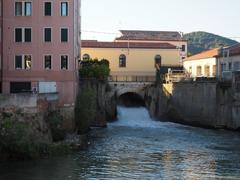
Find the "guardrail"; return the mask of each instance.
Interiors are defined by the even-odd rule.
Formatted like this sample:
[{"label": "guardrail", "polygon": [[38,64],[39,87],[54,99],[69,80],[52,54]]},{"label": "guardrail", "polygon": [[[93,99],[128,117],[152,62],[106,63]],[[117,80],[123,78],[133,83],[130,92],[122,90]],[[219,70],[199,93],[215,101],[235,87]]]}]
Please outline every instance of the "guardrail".
[{"label": "guardrail", "polygon": [[109,76],[108,81],[111,82],[154,82],[156,81],[156,77],[154,76],[124,76],[114,75],[116,76],[112,75],[114,76]]}]

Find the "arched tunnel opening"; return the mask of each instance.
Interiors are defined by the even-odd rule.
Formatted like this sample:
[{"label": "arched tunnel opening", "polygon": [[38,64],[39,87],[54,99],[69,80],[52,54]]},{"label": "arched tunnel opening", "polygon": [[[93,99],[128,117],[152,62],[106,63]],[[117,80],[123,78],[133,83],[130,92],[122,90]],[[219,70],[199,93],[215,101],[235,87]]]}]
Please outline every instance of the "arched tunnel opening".
[{"label": "arched tunnel opening", "polygon": [[146,106],[145,103],[144,99],[138,94],[133,92],[128,92],[126,93],[125,93],[120,96],[119,95],[118,101],[118,105],[128,107],[144,107]]}]

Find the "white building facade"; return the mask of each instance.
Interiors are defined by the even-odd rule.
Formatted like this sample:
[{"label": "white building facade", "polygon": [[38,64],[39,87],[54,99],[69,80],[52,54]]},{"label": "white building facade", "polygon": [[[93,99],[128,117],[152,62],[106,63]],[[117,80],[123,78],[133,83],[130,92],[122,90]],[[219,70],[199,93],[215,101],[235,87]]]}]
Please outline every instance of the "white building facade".
[{"label": "white building facade", "polygon": [[183,62],[183,65],[185,70],[189,75],[191,77],[216,77],[217,73],[217,60],[216,56],[218,55],[218,50],[217,48],[215,49],[208,50],[190,57],[185,59]]}]

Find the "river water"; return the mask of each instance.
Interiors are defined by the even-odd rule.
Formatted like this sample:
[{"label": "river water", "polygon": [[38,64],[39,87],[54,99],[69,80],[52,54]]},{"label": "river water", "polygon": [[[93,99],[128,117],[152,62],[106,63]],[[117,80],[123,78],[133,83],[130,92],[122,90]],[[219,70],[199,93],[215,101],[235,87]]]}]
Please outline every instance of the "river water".
[{"label": "river water", "polygon": [[126,179],[154,179],[152,180],[164,179],[168,180],[175,179],[183,180],[218,179],[231,180],[240,179],[240,134],[236,132],[232,132],[221,130],[211,130],[186,126],[165,122],[158,122],[151,119],[145,108],[130,108],[118,107],[118,121],[112,123],[105,129],[95,129],[91,131],[90,137],[89,148],[72,155],[34,161],[7,163],[0,164],[0,180],[53,180],[84,179],[95,180],[99,179],[106,180],[115,179],[119,180]]}]

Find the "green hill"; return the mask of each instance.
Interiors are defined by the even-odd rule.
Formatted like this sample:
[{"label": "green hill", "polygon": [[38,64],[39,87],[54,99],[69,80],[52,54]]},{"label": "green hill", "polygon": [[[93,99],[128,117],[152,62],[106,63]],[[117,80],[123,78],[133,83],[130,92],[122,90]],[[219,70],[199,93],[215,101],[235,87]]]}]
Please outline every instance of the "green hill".
[{"label": "green hill", "polygon": [[211,33],[198,31],[199,32],[194,32],[186,34],[184,34],[184,38],[188,40],[188,50],[189,54],[196,54],[205,50],[213,48],[220,47],[221,45],[228,46],[238,43],[237,41],[227,38],[217,35]]}]

